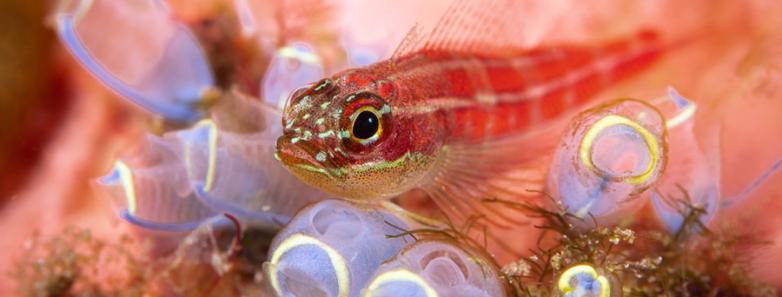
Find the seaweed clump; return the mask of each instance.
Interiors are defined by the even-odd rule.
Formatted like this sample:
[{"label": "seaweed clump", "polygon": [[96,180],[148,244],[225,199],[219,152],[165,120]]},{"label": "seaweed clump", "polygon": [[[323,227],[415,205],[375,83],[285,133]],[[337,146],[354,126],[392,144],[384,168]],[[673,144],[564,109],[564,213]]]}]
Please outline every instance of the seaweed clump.
[{"label": "seaweed clump", "polygon": [[263,271],[263,265],[274,232],[253,226],[244,226],[236,218],[229,214],[225,214],[233,226],[226,226],[215,220],[208,221],[185,238],[174,253],[166,260],[165,269],[161,271],[161,278],[175,296],[191,297],[220,296],[271,296]]},{"label": "seaweed clump", "polygon": [[136,297],[144,295],[151,276],[150,271],[144,265],[144,261],[131,252],[133,244],[130,237],[124,235],[116,244],[103,241],[93,237],[90,231],[70,226],[57,236],[44,240],[38,233],[25,243],[25,253],[15,264],[11,274],[17,283],[17,288],[20,295],[37,297],[70,296],[98,297],[103,296]]},{"label": "seaweed clump", "polygon": [[164,256],[152,256],[148,253],[150,241],[123,235],[117,242],[110,242],[94,237],[89,230],[69,226],[61,233],[46,239],[37,234],[25,243],[25,251],[16,262],[10,274],[17,284],[17,291],[20,296],[41,297],[93,297],[114,296],[121,297],[166,296],[200,297],[213,296],[265,296],[269,294],[262,272],[262,265],[273,232],[257,227],[241,228],[240,222],[232,216],[226,215],[233,224],[222,224],[215,220],[209,221],[185,236],[172,254]]},{"label": "seaweed clump", "polygon": [[684,221],[678,231],[671,233],[637,223],[629,223],[623,226],[607,227],[598,225],[594,220],[588,229],[576,227],[573,222],[580,219],[560,206],[553,210],[545,207],[494,200],[527,213],[541,219],[543,223],[537,226],[553,237],[553,243],[549,244],[541,237],[538,248],[529,256],[507,265],[502,270],[515,296],[563,296],[557,285],[558,279],[568,268],[580,265],[589,265],[611,282],[611,296],[776,296],[775,289],[752,279],[746,270],[749,259],[741,251],[751,245],[764,244],[746,235],[738,236],[723,232],[712,232],[698,219],[705,213],[705,209],[690,204],[688,199],[675,200]]}]

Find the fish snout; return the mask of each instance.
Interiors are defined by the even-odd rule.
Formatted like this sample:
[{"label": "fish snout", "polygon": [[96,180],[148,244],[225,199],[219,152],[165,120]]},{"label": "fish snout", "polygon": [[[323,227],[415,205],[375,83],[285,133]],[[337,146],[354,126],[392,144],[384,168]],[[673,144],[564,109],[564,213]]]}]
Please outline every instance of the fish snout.
[{"label": "fish snout", "polygon": [[301,164],[306,164],[316,166],[320,166],[319,162],[317,161],[312,152],[312,148],[302,142],[298,142],[294,141],[295,137],[289,137],[289,135],[284,135],[277,138],[276,149],[276,155],[278,159],[286,165]]}]

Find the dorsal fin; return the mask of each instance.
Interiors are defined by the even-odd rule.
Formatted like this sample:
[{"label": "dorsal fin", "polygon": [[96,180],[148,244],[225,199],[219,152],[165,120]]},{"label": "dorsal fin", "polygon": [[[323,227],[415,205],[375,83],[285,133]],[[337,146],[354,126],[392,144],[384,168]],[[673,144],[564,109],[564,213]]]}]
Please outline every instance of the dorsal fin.
[{"label": "dorsal fin", "polygon": [[418,26],[414,27],[403,40],[394,53],[392,59],[401,57],[424,50],[481,53],[496,55],[503,52],[524,47],[524,20],[521,16],[530,14],[528,10],[534,10],[536,4],[510,0],[487,1],[475,0],[455,0],[427,34],[420,34],[423,29]]},{"label": "dorsal fin", "polygon": [[391,56],[391,60],[394,60],[404,55],[409,54],[411,51],[416,50],[422,39],[422,35],[421,31],[422,29],[420,25],[416,24],[409,30],[403,39],[397,47]]}]

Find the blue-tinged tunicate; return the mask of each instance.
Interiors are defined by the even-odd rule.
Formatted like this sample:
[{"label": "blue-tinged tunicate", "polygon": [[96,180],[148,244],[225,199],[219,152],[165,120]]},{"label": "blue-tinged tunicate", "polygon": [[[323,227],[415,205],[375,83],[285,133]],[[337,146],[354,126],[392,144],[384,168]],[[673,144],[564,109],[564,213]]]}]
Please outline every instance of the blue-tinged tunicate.
[{"label": "blue-tinged tunicate", "polygon": [[337,297],[358,296],[373,272],[379,267],[382,262],[392,258],[408,243],[413,241],[411,237],[388,237],[402,232],[396,228],[406,228],[407,224],[387,211],[372,209],[363,209],[345,202],[333,200],[326,200],[301,210],[282,231],[274,239],[269,254],[267,266],[268,279],[275,292],[280,296],[326,296]]},{"label": "blue-tinged tunicate", "polygon": [[207,97],[214,84],[214,79],[206,55],[196,39],[187,27],[177,22],[159,2],[154,0],[138,1],[75,0],[56,16],[58,33],[65,46],[84,67],[110,89],[129,101],[148,111],[174,121],[193,122],[204,116],[199,109],[200,102]]}]

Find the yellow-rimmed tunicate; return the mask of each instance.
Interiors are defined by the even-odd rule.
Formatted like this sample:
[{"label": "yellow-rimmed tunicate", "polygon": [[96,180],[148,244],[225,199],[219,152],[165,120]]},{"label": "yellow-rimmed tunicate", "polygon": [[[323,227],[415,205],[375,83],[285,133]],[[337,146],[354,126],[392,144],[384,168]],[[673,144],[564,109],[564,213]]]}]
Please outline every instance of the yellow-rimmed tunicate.
[{"label": "yellow-rimmed tunicate", "polygon": [[479,255],[470,253],[456,245],[449,242],[434,240],[421,240],[407,247],[395,257],[378,268],[362,293],[362,297],[380,297],[403,296],[428,297],[445,296],[464,296],[477,297],[506,296],[505,288],[500,281],[499,274],[495,266]]},{"label": "yellow-rimmed tunicate", "polygon": [[563,272],[558,279],[557,286],[561,294],[566,297],[611,297],[612,289],[611,283],[607,277],[599,274],[591,265],[582,264],[571,267]]},{"label": "yellow-rimmed tunicate", "polygon": [[626,214],[640,205],[642,193],[657,180],[666,164],[665,122],[659,111],[653,106],[642,101],[626,99],[607,103],[579,114],[572,122],[563,135],[552,162],[548,180],[549,191],[571,212],[580,217],[586,217],[590,215],[603,220],[612,220]]},{"label": "yellow-rimmed tunicate", "polygon": [[[694,133],[696,121],[695,114],[697,104],[683,97],[670,87],[667,95],[652,102],[663,112],[667,122],[669,147],[668,154],[669,165],[664,176],[659,180],[651,194],[651,203],[660,221],[672,232],[679,231],[685,219],[681,212],[686,210],[687,204],[704,209],[699,219],[705,224],[712,218],[718,209],[721,200],[720,189],[720,151],[719,124],[713,123],[706,125],[699,125],[698,134]],[[707,118],[698,118],[699,122],[707,121]]]},{"label": "yellow-rimmed tunicate", "polygon": [[252,220],[256,223],[276,227],[288,221],[298,209],[316,200],[325,198],[325,194],[305,185],[286,171],[274,156],[275,140],[282,132],[279,112],[264,104],[234,93],[228,93],[223,97],[221,102],[213,108],[212,118],[200,121],[191,128],[173,133],[182,145],[181,157],[196,195],[206,206],[221,212],[228,212],[238,217]]},{"label": "yellow-rimmed tunicate", "polygon": [[[208,59],[198,40],[187,26],[172,17],[168,9],[154,1],[139,1],[131,3],[124,1],[92,1],[62,1],[61,10],[53,16],[59,37],[63,44],[80,64],[106,86],[125,100],[131,102],[147,111],[177,122],[190,123],[201,119],[205,114],[199,107],[210,100],[216,88],[215,81]],[[111,28],[111,35],[95,29],[100,27]],[[115,17],[120,15],[132,15],[145,17]],[[115,53],[123,53],[120,57]]]},{"label": "yellow-rimmed tunicate", "polygon": [[281,232],[273,240],[266,266],[266,272],[273,291],[280,296],[320,296],[343,297],[359,296],[360,290],[366,286],[368,278],[382,262],[391,258],[401,250],[406,243],[414,240],[410,237],[391,238],[386,236],[401,233],[394,227],[406,228],[407,224],[384,210],[360,209],[348,203],[334,200],[326,200],[301,210]]},{"label": "yellow-rimmed tunicate", "polygon": [[116,161],[114,167],[110,173],[96,181],[96,188],[111,197],[121,217],[134,225],[142,228],[156,231],[185,232],[193,229],[204,220],[214,215],[213,211],[201,203],[195,196],[189,185],[184,167],[177,157],[176,149],[179,145],[177,140],[150,135],[137,146],[126,152],[125,156]]}]

